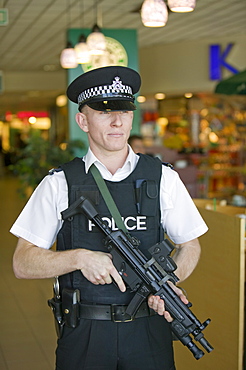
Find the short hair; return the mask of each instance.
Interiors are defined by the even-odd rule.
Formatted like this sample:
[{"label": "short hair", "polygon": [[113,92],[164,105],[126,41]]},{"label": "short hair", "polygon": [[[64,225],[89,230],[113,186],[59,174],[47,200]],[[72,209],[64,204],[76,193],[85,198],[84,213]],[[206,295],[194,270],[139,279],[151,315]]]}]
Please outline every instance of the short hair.
[{"label": "short hair", "polygon": [[142,136],[140,135],[135,134],[131,135],[128,139],[128,142],[130,146],[131,144],[134,140],[143,140]]}]

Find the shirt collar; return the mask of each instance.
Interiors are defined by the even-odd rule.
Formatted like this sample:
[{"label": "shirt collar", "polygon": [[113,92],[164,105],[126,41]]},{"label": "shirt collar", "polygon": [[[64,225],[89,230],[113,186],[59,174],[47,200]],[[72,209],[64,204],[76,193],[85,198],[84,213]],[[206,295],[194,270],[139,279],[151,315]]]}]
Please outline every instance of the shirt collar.
[{"label": "shirt collar", "polygon": [[[139,159],[139,156],[135,154],[129,144],[128,147],[128,155],[122,169],[129,171],[130,174],[135,168]],[[89,147],[87,154],[83,157],[83,161],[85,162],[85,171],[87,174],[92,164],[95,164],[99,169],[99,171],[101,166],[103,166],[106,170],[106,168],[103,163],[101,163],[93,153]]]}]

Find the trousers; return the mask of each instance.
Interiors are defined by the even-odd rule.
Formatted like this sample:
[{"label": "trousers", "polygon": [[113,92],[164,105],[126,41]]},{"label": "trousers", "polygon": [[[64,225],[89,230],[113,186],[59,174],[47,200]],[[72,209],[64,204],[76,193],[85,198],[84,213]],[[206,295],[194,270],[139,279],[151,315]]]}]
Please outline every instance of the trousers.
[{"label": "trousers", "polygon": [[74,329],[65,326],[62,338],[58,339],[58,343],[56,351],[56,370],[175,370],[171,333],[169,325],[163,317],[156,315],[155,316],[140,318],[130,322],[114,322],[110,321],[81,319],[78,327]]}]

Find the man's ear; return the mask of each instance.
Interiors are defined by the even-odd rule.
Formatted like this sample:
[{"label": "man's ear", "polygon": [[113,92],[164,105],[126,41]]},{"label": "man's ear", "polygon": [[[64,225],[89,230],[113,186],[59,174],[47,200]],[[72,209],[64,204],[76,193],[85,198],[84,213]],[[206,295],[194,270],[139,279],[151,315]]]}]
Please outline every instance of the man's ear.
[{"label": "man's ear", "polygon": [[87,118],[85,114],[83,113],[77,113],[75,117],[76,119],[76,121],[78,125],[84,132],[88,132]]}]

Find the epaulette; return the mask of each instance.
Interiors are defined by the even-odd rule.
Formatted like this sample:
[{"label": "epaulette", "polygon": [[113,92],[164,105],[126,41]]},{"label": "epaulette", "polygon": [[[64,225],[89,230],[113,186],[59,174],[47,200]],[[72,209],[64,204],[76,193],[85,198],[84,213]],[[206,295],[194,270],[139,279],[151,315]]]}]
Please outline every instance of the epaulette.
[{"label": "epaulette", "polygon": [[63,171],[64,170],[60,167],[56,168],[52,168],[51,171],[50,169],[48,173],[50,174],[48,175],[53,175],[54,173]]},{"label": "epaulette", "polygon": [[167,162],[162,162],[163,165],[172,169],[174,169],[174,167],[171,163]]}]

